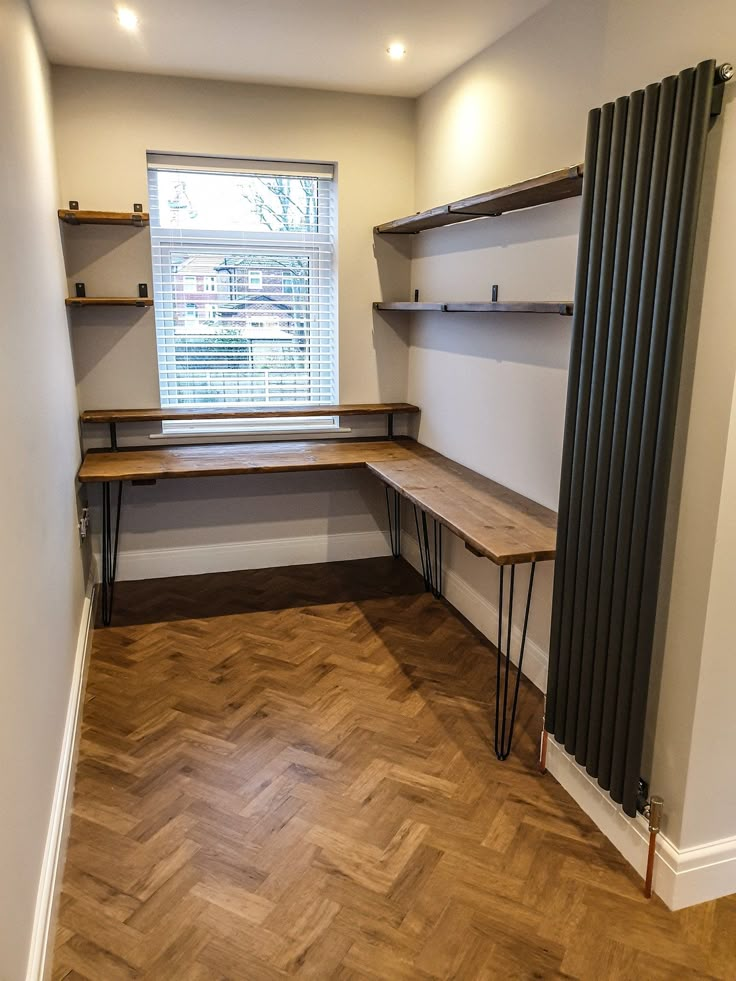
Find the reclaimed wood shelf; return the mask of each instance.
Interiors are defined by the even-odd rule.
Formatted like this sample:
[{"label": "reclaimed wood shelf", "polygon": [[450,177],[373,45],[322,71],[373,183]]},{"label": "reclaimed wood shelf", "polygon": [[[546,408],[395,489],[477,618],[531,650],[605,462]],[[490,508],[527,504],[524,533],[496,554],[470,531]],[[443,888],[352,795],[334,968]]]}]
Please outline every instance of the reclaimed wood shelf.
[{"label": "reclaimed wood shelf", "polygon": [[554,314],[569,316],[573,313],[573,301],[497,301],[495,302],[450,302],[444,303],[426,302],[374,302],[374,309],[389,312],[412,313],[432,311],[447,313],[533,313]]},{"label": "reclaimed wood shelf", "polygon": [[397,413],[416,413],[420,411],[417,406],[402,402],[391,403],[286,405],[273,407],[247,408],[235,406],[195,407],[176,406],[135,409],[92,409],[83,411],[80,416],[82,423],[102,423],[151,422],[181,420],[254,419],[348,416],[383,415]]},{"label": "reclaimed wood shelf", "polygon": [[116,225],[143,226],[149,224],[149,212],[123,212],[58,209],[58,218],[65,223],[74,225],[87,224]]},{"label": "reclaimed wood shelf", "polygon": [[508,212],[529,208],[580,195],[582,191],[584,165],[580,164],[460,200],[375,226],[374,231],[378,234],[414,234],[430,229],[484,217],[495,217]]},{"label": "reclaimed wood shelf", "polygon": [[66,305],[74,307],[91,306],[128,306],[145,307],[153,305],[153,297],[73,297],[65,298]]}]

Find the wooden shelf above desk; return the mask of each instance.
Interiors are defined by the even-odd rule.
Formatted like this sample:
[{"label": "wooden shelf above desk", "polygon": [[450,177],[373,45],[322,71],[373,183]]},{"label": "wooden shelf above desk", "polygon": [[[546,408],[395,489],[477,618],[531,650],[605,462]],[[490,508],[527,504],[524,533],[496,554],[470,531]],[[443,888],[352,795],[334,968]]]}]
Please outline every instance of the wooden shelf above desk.
[{"label": "wooden shelf above desk", "polygon": [[419,413],[419,407],[403,402],[385,403],[345,404],[310,404],[252,408],[233,406],[215,406],[196,408],[181,406],[160,407],[137,409],[97,409],[85,410],[80,416],[82,423],[99,423],[152,422],[182,420],[223,420],[316,417],[385,415],[396,413]]},{"label": "wooden shelf above desk", "polygon": [[126,306],[147,307],[153,305],[153,297],[67,297],[65,300],[66,305],[71,307],[94,306]]},{"label": "wooden shelf above desk", "polygon": [[59,219],[68,224],[76,225],[85,224],[143,226],[149,223],[149,212],[120,212],[59,209],[58,214]]},{"label": "wooden shelf above desk", "polygon": [[533,313],[554,314],[569,316],[573,313],[573,301],[512,301],[498,302],[449,302],[445,303],[433,302],[374,302],[374,309],[381,311],[407,313],[429,312],[456,313]]},{"label": "wooden shelf above desk", "polygon": [[374,230],[378,234],[414,234],[430,229],[484,217],[496,217],[504,213],[529,208],[580,195],[582,191],[584,165],[580,164],[466,198],[422,212],[377,225]]}]

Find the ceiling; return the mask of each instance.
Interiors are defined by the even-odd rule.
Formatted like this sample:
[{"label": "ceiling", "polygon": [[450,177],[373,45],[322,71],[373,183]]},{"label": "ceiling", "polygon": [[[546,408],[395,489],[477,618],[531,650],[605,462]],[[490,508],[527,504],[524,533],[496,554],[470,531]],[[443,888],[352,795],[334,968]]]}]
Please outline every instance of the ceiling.
[{"label": "ceiling", "polygon": [[[49,57],[53,63],[148,73],[234,80],[415,97],[545,5],[550,0],[277,0],[120,0],[140,16],[137,32],[128,34],[118,26],[115,0],[30,0]],[[385,48],[394,39],[405,43],[408,55],[400,62],[391,62]]]}]

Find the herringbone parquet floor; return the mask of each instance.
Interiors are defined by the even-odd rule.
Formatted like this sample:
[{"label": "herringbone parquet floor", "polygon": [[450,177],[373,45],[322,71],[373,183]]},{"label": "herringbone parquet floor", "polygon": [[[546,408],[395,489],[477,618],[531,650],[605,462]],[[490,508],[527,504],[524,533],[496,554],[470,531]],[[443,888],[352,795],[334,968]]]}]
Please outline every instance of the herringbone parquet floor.
[{"label": "herringbone parquet floor", "polygon": [[505,764],[497,763],[492,750],[493,661],[490,647],[446,605],[421,592],[419,579],[404,563],[384,559],[120,585],[114,626],[95,632],[53,971],[54,980],[262,981],[293,976],[312,979],[404,981],[411,979],[667,979],[736,977],[736,897],[672,914],[658,901],[643,900],[640,880],[553,779],[534,771],[542,698],[525,683],[515,753]]}]

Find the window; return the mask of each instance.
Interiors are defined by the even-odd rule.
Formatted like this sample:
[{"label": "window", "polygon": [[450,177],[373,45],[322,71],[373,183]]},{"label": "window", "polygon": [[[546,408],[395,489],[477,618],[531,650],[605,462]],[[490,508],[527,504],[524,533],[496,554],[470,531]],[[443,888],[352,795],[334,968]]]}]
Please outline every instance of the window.
[{"label": "window", "polygon": [[149,155],[149,200],[153,259],[159,379],[162,406],[274,406],[298,403],[325,403],[337,400],[337,333],[335,257],[335,195],[333,166]]}]

